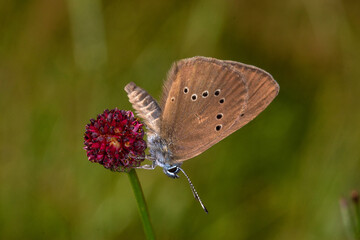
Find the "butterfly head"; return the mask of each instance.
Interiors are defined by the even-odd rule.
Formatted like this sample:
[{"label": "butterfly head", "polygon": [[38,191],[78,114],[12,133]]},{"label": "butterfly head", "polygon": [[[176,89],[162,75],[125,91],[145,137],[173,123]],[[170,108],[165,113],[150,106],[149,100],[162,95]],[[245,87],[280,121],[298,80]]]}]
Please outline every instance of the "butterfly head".
[{"label": "butterfly head", "polygon": [[165,165],[163,168],[164,173],[168,176],[172,178],[179,178],[179,176],[177,174],[180,170],[179,166],[175,165]]}]

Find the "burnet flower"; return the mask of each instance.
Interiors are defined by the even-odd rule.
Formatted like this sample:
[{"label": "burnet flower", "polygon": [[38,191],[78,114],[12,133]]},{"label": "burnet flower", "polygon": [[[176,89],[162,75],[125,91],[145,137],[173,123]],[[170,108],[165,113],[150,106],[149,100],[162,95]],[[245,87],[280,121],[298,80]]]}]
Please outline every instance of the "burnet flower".
[{"label": "burnet flower", "polygon": [[105,110],[104,113],[98,115],[96,119],[91,119],[89,124],[86,125],[86,131],[84,137],[84,148],[87,152],[88,160],[103,165],[104,167],[113,171],[127,172],[133,168],[138,167],[145,158],[146,143],[144,140],[144,134],[143,125],[137,117],[136,119],[131,111],[119,110],[116,108],[112,110]]}]

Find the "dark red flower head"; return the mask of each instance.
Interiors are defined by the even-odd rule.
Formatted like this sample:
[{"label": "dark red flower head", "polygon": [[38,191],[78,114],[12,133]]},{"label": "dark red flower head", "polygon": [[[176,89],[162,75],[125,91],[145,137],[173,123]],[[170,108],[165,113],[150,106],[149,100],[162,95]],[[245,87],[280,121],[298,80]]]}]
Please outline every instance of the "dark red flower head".
[{"label": "dark red flower head", "polygon": [[86,125],[86,131],[84,137],[85,151],[86,149],[89,161],[98,163],[113,171],[129,171],[131,168],[138,167],[144,159],[145,155],[146,143],[143,139],[144,135],[143,125],[138,118],[134,118],[134,114],[130,111],[119,110],[116,108],[112,110],[105,110],[103,114],[99,114],[96,119],[91,119],[89,124]]}]

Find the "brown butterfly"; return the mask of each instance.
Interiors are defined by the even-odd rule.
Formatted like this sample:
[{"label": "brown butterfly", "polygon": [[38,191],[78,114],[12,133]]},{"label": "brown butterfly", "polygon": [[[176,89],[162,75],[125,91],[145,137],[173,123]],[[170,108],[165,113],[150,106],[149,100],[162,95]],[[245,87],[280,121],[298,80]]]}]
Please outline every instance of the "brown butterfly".
[{"label": "brown butterfly", "polygon": [[160,105],[144,90],[131,82],[124,87],[129,99],[137,113],[144,121],[147,127],[148,143],[150,154],[149,158],[153,164],[140,167],[147,169],[153,169],[157,166],[162,167],[165,174],[173,178],[178,178],[177,172],[182,171],[189,181],[194,197],[198,200],[205,211],[207,211],[189,178],[181,167],[183,162],[200,154],[235,131],[239,129],[253,119],[266,108],[277,95],[280,87],[270,74],[256,67],[237,62],[204,57],[195,57],[181,60],[173,64],[164,85]]}]

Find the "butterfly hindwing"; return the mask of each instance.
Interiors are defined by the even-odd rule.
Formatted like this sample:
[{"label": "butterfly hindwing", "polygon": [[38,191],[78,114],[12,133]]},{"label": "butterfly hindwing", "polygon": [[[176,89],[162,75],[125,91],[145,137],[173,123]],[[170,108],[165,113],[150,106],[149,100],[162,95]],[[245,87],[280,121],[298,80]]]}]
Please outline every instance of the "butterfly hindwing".
[{"label": "butterfly hindwing", "polygon": [[148,130],[147,135],[155,134],[159,134],[160,130],[160,124],[161,110],[156,100],[143,89],[137,86],[132,82],[131,82],[125,86],[125,91],[127,92],[129,100],[133,107],[136,111],[137,115],[143,119]]}]

